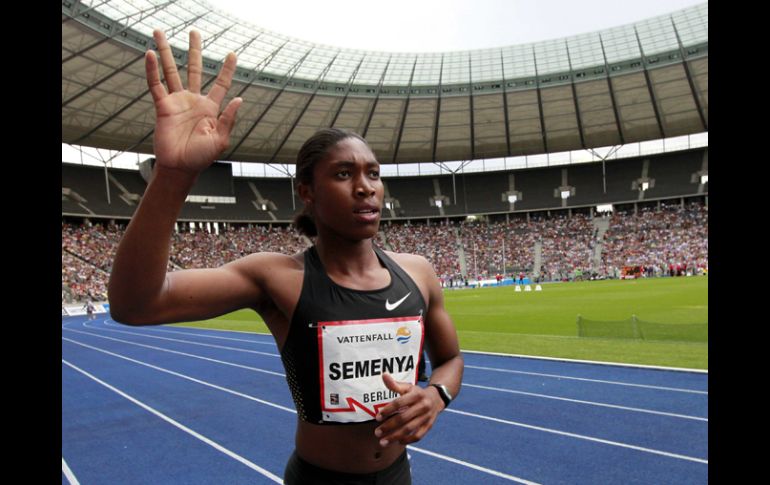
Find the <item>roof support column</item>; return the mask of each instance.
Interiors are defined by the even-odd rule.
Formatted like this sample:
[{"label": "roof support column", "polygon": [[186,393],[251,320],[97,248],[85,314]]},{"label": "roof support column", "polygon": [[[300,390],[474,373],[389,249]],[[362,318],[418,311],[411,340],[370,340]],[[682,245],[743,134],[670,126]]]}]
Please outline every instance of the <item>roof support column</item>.
[{"label": "roof support column", "polygon": [[368,115],[364,128],[362,135],[363,138],[366,138],[373,114],[377,106],[384,81],[387,72],[392,58],[392,54],[388,59],[388,60],[384,69],[380,77],[376,94],[372,107]]},{"label": "roof support column", "polygon": [[568,61],[570,72],[570,81],[575,108],[576,118],[578,126],[578,130],[580,138],[581,146],[584,150],[586,147],[585,138],[584,136],[582,124],[577,93],[575,84],[573,68],[571,63],[571,59],[568,42],[565,39],[565,47],[567,54]]},{"label": "roof support column", "polygon": [[392,162],[395,163],[400,145],[401,140],[403,133],[405,121],[407,114],[409,106],[414,73],[415,73],[417,61],[417,57],[415,57],[412,70],[410,77],[408,86],[407,91],[407,95],[401,115],[400,120],[400,124],[392,159]]},{"label": "roof support column", "polygon": [[541,135],[543,143],[544,151],[547,155],[548,149],[544,116],[542,101],[542,96],[540,86],[539,76],[537,66],[537,60],[534,45],[532,51],[535,69],[536,81],[536,91],[537,95],[539,112],[541,127]]},{"label": "roof support column", "polygon": [[690,71],[688,63],[685,58],[685,51],[672,16],[671,20],[675,35],[676,36],[681,59],[692,95],[702,124],[705,130],[708,131],[708,125],[704,115],[700,101],[699,94],[697,90]]},{"label": "roof support column", "polygon": [[432,147],[432,160],[436,163],[437,140],[441,110],[442,91],[443,69],[444,59],[444,55],[442,52],[441,60],[437,100],[436,109],[434,120],[433,138]]},{"label": "roof support column", "polygon": [[613,111],[618,132],[621,144],[625,144],[625,141],[622,128],[616,99],[610,78],[610,71],[603,42],[600,34],[599,39],[603,56],[608,89],[612,104]]},{"label": "roof support column", "polygon": [[503,100],[503,107],[505,127],[506,140],[507,152],[507,156],[511,157],[511,143],[510,138],[509,115],[507,96],[507,85],[505,75],[505,65],[503,57],[503,52],[501,48],[501,64],[502,78]]},{"label": "roof support column", "polygon": [[645,56],[636,26],[634,26],[634,31],[642,59],[642,64],[645,77],[653,108],[660,132],[661,138],[666,138],[666,134],[663,125],[659,110],[658,103],[652,85],[650,76],[645,61],[644,63]]}]

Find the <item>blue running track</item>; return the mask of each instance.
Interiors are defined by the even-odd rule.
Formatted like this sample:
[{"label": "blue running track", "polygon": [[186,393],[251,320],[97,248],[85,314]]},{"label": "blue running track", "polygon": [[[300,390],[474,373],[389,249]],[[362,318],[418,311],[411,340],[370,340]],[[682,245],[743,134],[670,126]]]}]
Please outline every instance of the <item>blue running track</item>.
[{"label": "blue running track", "polygon": [[[292,451],[296,417],[276,345],[270,335],[171,327],[127,327],[102,315],[95,321],[80,317],[62,318],[62,484],[241,484],[280,483],[285,464]],[[515,357],[466,352],[462,393],[423,440],[408,447],[414,484],[483,484],[522,483],[555,484],[704,484],[708,482],[708,373]]]}]

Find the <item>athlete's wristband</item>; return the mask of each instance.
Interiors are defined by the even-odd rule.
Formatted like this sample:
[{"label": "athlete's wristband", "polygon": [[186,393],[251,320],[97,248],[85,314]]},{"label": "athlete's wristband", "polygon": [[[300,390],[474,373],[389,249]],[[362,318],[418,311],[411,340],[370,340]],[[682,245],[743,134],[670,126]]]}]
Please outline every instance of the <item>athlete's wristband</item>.
[{"label": "athlete's wristband", "polygon": [[441,384],[429,384],[436,388],[438,392],[440,397],[444,403],[446,409],[453,399],[451,394],[445,386]]}]

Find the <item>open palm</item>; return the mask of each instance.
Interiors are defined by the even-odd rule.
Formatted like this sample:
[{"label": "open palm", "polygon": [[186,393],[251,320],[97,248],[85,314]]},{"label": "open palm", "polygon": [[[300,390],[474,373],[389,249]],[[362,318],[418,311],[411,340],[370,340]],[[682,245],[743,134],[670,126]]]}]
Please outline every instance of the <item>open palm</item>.
[{"label": "open palm", "polygon": [[196,31],[190,32],[190,42],[188,72],[188,88],[184,89],[169,45],[163,33],[157,29],[153,34],[160,54],[160,60],[168,90],[161,83],[158,68],[158,60],[153,51],[148,51],[145,58],[148,85],[154,101],[156,116],[156,127],[154,137],[155,162],[167,168],[178,169],[197,174],[211,164],[227,147],[236,112],[242,102],[240,98],[233,99],[219,116],[219,108],[231,84],[236,64],[236,56],[232,53],[228,54],[223,67],[217,78],[214,86],[206,96],[200,94],[202,66],[201,41],[200,34]]}]

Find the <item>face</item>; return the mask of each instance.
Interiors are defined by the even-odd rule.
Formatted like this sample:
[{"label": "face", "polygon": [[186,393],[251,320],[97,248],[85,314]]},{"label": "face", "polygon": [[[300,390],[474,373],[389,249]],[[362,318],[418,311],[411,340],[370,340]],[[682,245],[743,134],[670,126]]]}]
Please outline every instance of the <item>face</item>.
[{"label": "face", "polygon": [[325,158],[315,164],[313,175],[313,181],[310,186],[300,185],[300,194],[307,206],[308,202],[320,235],[331,234],[350,240],[360,240],[374,237],[378,230],[384,193],[384,188],[379,175],[380,167],[373,153],[365,143],[355,138],[347,138],[342,140],[329,150]]}]

